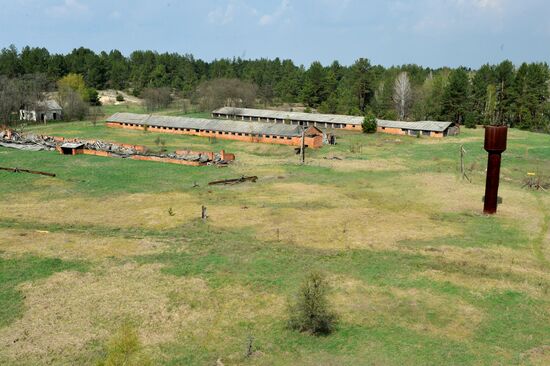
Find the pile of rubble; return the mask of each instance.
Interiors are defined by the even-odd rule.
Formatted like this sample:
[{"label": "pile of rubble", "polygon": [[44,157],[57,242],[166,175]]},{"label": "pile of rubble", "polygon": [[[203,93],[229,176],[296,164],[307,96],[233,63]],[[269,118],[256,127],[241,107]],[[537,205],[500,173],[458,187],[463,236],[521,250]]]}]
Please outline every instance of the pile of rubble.
[{"label": "pile of rubble", "polygon": [[30,151],[53,150],[57,150],[63,153],[63,149],[68,145],[75,149],[75,154],[87,154],[126,158],[131,158],[139,160],[149,160],[171,162],[173,163],[177,161],[195,163],[192,165],[208,165],[212,164],[225,165],[234,158],[234,154],[227,154],[222,151],[220,153],[208,152],[180,151],[170,153],[168,152],[153,152],[148,150],[145,146],[114,143],[97,140],[92,141],[30,134],[24,134],[11,130],[0,131],[0,146]]},{"label": "pile of rubble", "polygon": [[18,149],[21,150],[35,151],[50,150],[56,150],[57,143],[53,137],[48,137],[40,136],[32,134],[22,134],[12,130],[5,130],[0,132],[0,146]]}]

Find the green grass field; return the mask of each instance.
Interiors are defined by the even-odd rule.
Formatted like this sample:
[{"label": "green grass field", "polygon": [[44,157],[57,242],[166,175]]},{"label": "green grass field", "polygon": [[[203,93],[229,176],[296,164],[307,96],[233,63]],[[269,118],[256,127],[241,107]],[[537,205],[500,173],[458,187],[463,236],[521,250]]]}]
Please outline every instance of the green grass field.
[{"label": "green grass field", "polygon": [[[463,130],[461,135],[442,140],[338,131],[338,145],[307,151],[307,165],[301,166],[291,147],[247,143],[107,128],[102,123],[76,122],[27,127],[40,134],[99,139],[146,145],[154,149],[159,135],[169,150],[186,149],[235,152],[237,159],[229,168],[195,167],[89,156],[63,156],[53,152],[27,152],[0,148],[0,165],[55,172],[56,178],[0,171],[0,364],[21,365],[52,364],[94,364],[104,358],[109,338],[128,320],[136,327],[146,355],[157,365],[214,365],[217,359],[227,365],[550,365],[550,193],[521,188],[528,171],[550,178],[550,136],[511,129],[508,148],[503,157],[499,212],[494,218],[481,215],[486,157],[482,147],[483,130]],[[331,285],[330,300],[339,316],[337,331],[328,336],[316,337],[287,329],[287,303],[310,270],[323,270]],[[207,186],[208,181],[257,174],[259,181],[232,186]],[[467,152],[466,167],[472,183],[459,178],[459,148],[463,145]],[[254,355],[244,357],[249,337],[253,337]],[[208,221],[200,221],[201,205],[208,206]]]}]

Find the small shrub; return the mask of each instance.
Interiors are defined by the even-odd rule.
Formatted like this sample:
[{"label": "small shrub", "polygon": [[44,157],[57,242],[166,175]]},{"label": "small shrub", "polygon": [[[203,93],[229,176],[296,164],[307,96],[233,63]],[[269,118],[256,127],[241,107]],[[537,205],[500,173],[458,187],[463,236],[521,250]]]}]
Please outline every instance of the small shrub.
[{"label": "small shrub", "polygon": [[289,327],[300,332],[307,332],[316,335],[326,335],[331,333],[335,328],[337,320],[336,314],[332,310],[328,301],[327,296],[329,289],[328,285],[323,275],[318,272],[313,272],[308,274],[302,286],[294,303],[289,306]]},{"label": "small shrub", "polygon": [[349,151],[352,153],[362,153],[362,149],[363,145],[361,141],[352,141],[350,144]]},{"label": "small shrub", "polygon": [[375,133],[377,129],[377,125],[376,118],[373,113],[368,113],[365,117],[363,122],[362,125],[362,129],[364,133]]},{"label": "small shrub", "polygon": [[125,100],[123,95],[118,93],[116,95],[116,101],[119,102],[123,102]]},{"label": "small shrub", "polygon": [[105,359],[97,363],[98,366],[147,366],[152,364],[150,359],[146,356],[142,354],[142,346],[139,340],[138,334],[135,328],[128,323],[124,323],[107,345],[107,353]]},{"label": "small shrub", "polygon": [[155,139],[155,143],[156,145],[159,149],[159,153],[162,154],[166,152],[167,150],[165,146],[166,145],[166,141],[165,140],[160,138],[160,136],[159,136]]},{"label": "small shrub", "polygon": [[311,113],[312,111],[310,107],[309,106],[303,109],[305,110],[302,112],[307,113]]}]

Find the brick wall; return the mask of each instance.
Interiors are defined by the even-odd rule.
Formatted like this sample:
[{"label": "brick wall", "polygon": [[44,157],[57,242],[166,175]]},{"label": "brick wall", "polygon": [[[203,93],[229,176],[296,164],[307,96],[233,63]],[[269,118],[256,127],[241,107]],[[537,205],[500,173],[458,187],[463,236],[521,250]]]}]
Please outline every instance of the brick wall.
[{"label": "brick wall", "polygon": [[377,132],[392,134],[399,135],[405,135],[405,133],[402,129],[398,128],[389,128],[377,127]]},{"label": "brick wall", "polygon": [[342,129],[354,131],[362,131],[362,126],[360,125],[345,125],[347,126]]},{"label": "brick wall", "polygon": [[[265,143],[272,144],[279,144],[295,146],[300,146],[301,142],[301,137],[294,137],[268,136],[254,136],[242,134],[243,135],[216,131],[210,131],[190,129],[184,129],[165,127],[148,126],[147,131],[174,134],[191,135],[205,137],[211,137],[223,139],[247,142]],[[108,122],[107,126],[127,129],[140,130],[144,130],[144,126],[129,124]],[[322,146],[322,136],[317,136],[314,138],[306,138],[306,144],[310,147],[317,148]]]}]

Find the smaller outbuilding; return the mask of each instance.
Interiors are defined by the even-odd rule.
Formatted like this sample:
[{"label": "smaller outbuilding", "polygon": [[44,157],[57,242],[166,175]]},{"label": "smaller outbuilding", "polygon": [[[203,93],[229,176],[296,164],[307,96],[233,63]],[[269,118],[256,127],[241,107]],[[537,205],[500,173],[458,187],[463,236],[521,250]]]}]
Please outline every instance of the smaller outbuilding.
[{"label": "smaller outbuilding", "polygon": [[83,154],[84,152],[84,143],[76,142],[68,142],[60,145],[58,149],[59,152],[64,155],[72,155]]},{"label": "smaller outbuilding", "polygon": [[63,111],[62,107],[54,100],[47,100],[45,101],[40,101],[33,107],[26,106],[20,109],[20,113],[19,119],[23,121],[45,122],[53,120],[58,120],[62,119]]}]

